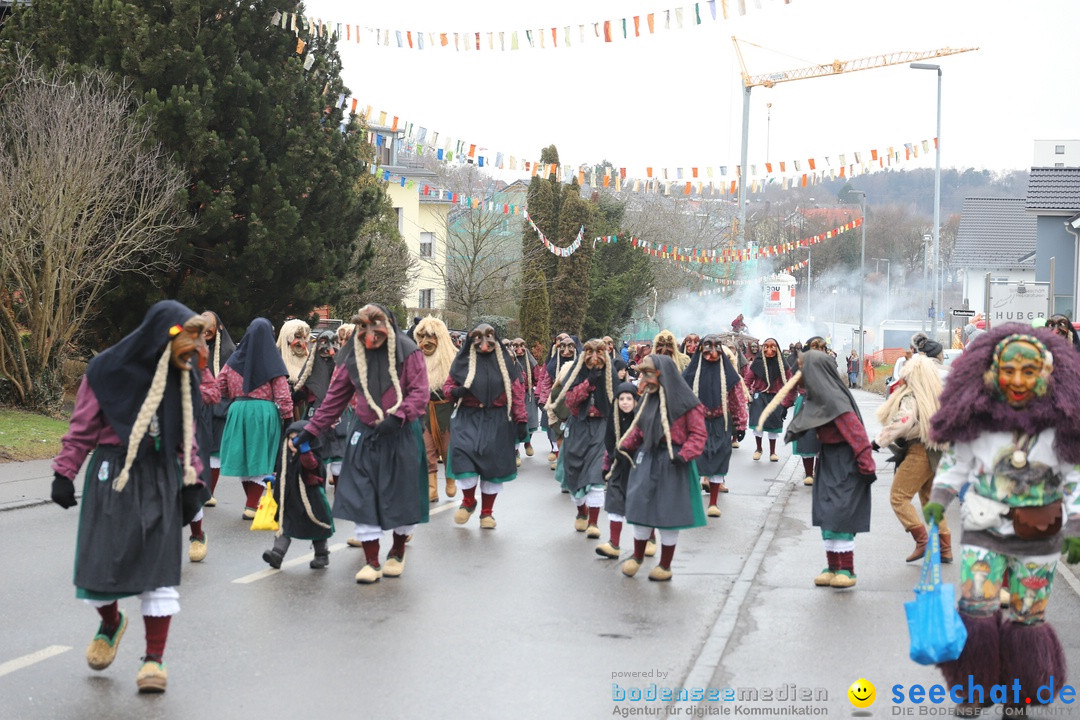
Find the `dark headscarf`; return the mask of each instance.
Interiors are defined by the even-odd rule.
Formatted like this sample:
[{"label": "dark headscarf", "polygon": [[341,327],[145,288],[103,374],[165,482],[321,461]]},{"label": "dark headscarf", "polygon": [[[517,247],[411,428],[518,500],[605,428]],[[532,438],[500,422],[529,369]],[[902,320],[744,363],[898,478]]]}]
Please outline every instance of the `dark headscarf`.
[{"label": "dark headscarf", "polygon": [[[782,359],[779,349],[779,343],[773,338],[767,338],[759,343],[759,353],[751,363],[751,370],[755,376],[761,379],[770,385],[778,378],[783,382],[787,377],[782,369]],[[777,355],[772,358],[767,358],[764,354],[764,344],[771,340],[776,344],[778,349]],[[768,377],[766,377],[766,368],[768,372]]]},{"label": "dark headscarf", "polygon": [[[393,385],[389,370],[388,348],[389,336],[388,341],[383,343],[378,349],[371,350],[361,346],[364,351],[367,371],[365,376],[366,386],[373,400],[381,404],[383,396]],[[395,355],[395,369],[400,380],[400,373],[406,358],[418,349],[417,344],[403,332],[399,330],[395,316],[384,305],[371,303],[372,306],[379,308],[386,318],[390,326],[389,333],[394,333]],[[356,354],[356,330],[355,330],[337,356],[336,365],[345,365],[356,389],[361,387]]]},{"label": "dark headscarf", "polygon": [[[548,374],[553,382],[557,377],[563,363],[563,359],[559,353],[558,345],[555,349],[545,366]],[[572,363],[582,354],[583,348],[582,344],[576,335],[570,335],[571,340],[575,343],[576,349],[575,356],[565,361]]]},{"label": "dark headscarf", "polygon": [[[511,384],[521,377],[521,368],[502,344],[496,331],[495,348],[491,353],[485,354],[475,351],[476,365],[474,378],[469,390],[476,399],[486,407],[492,405],[497,398],[505,392],[503,377],[498,364],[496,353],[501,353]],[[469,372],[470,350],[474,344],[472,336],[467,336],[451,366],[449,375],[459,385],[464,387]],[[508,393],[506,400],[508,406],[513,402]]]},{"label": "dark headscarf", "polygon": [[[319,401],[324,398],[328,389],[336,364],[334,357],[320,357],[318,350],[318,339],[328,336],[332,342],[336,342],[337,338],[336,332],[332,330],[323,330],[317,335],[316,342],[305,363],[313,363],[310,373],[304,382],[303,386],[312,392]],[[300,374],[301,378],[304,373],[304,368]]]},{"label": "dark headscarf", "polygon": [[267,383],[276,377],[283,376],[288,378],[288,372],[276,343],[272,326],[268,320],[260,317],[252,321],[235,351],[226,364],[243,377],[243,392],[247,394]]},{"label": "dark headscarf", "polygon": [[208,343],[208,357],[212,363],[215,356],[216,348],[220,345],[220,350],[218,359],[219,363],[218,367],[210,367],[211,371],[215,377],[220,372],[220,368],[225,365],[236,349],[236,343],[232,340],[231,336],[225,327],[219,315],[213,311],[208,311],[214,316],[217,326],[217,332],[213,340]]},{"label": "dark headscarf", "polygon": [[[171,341],[170,328],[182,325],[198,314],[177,301],[165,300],[154,304],[148,311],[140,325],[116,344],[94,357],[87,366],[86,378],[109,424],[124,444],[128,442],[135,420],[151,386],[159,359]],[[180,390],[180,370],[169,364],[167,384],[158,413],[161,433],[165,448],[178,448],[182,438],[182,408]],[[192,371],[193,403],[199,396],[199,372]]]},{"label": "dark headscarf", "polygon": [[862,423],[862,418],[856,402],[845,382],[837,372],[835,360],[825,352],[809,349],[802,354],[802,379],[806,392],[801,410],[789,424],[785,436],[785,442],[792,442],[811,429],[825,425],[845,413],[853,411]]},{"label": "dark headscarf", "polygon": [[693,390],[695,376],[700,365],[701,372],[698,382],[697,396],[704,405],[709,408],[721,407],[723,402],[723,393],[731,391],[740,381],[740,377],[736,370],[723,350],[719,350],[720,359],[714,364],[703,359],[700,345],[693,355],[689,364],[683,374],[683,378]]},{"label": "dark headscarf", "polygon": [[[674,360],[667,355],[653,355],[653,364],[659,371],[659,382],[665,396],[665,402],[669,427],[679,418],[701,403],[681,375]],[[656,448],[665,437],[664,430],[660,417],[659,391],[651,395],[647,395],[639,405],[639,425],[644,435],[643,448]]]},{"label": "dark headscarf", "polygon": [[[607,394],[606,379],[601,381],[600,385],[594,388],[591,394],[592,403],[603,417],[610,417],[612,412],[612,403]],[[584,355],[580,354],[577,362],[582,364],[573,382],[565,391],[568,392],[577,386],[588,380],[589,368],[584,365]],[[617,382],[616,370],[609,354],[607,367],[605,367],[604,372],[611,372],[613,384]],[[571,374],[575,371],[571,370]]]},{"label": "dark headscarf", "polygon": [[608,427],[605,439],[605,446],[608,453],[613,459],[617,459],[616,452],[616,442],[617,442],[615,421],[617,416],[619,433],[624,433],[633,421],[637,406],[629,412],[624,412],[618,408],[618,397],[627,392],[637,398],[637,389],[631,382],[622,382],[615,388],[614,393],[615,406],[611,416],[608,421]]},{"label": "dark headscarf", "polygon": [[[1020,431],[1031,436],[1048,428],[1056,428],[1054,448],[1060,457],[1070,463],[1080,463],[1080,360],[1069,341],[1049,330],[1016,323],[1009,323],[993,328],[977,337],[952,364],[941,397],[941,407],[933,417],[931,425],[931,438],[938,443],[973,440],[986,432],[1001,431]],[[995,396],[994,389],[987,386],[984,375],[991,367],[997,346],[1003,339],[1013,334],[1034,336],[1053,354],[1053,370],[1049,377],[1045,395],[1033,397],[1024,408],[1014,408]]]}]

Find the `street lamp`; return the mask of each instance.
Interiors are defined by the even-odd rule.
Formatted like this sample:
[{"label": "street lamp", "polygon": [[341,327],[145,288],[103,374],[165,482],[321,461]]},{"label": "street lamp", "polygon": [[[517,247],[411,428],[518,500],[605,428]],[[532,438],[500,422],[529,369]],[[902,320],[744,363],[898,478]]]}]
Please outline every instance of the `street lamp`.
[{"label": "street lamp", "polygon": [[883,261],[887,263],[887,282],[885,306],[885,319],[889,319],[889,307],[890,299],[889,299],[891,287],[891,259],[879,258],[875,258],[875,272],[879,273],[879,263]]},{"label": "street lamp", "polygon": [[862,386],[864,381],[865,347],[864,308],[865,284],[865,250],[866,228],[866,195],[865,191],[850,190],[847,195],[856,195],[861,197],[861,207],[862,227],[860,261],[860,286],[859,297],[860,301],[859,316],[859,363],[858,386]]},{"label": "street lamp", "polygon": [[936,340],[938,326],[936,312],[942,308],[942,299],[940,295],[940,267],[939,260],[940,250],[939,239],[940,217],[940,185],[941,177],[940,166],[941,126],[941,103],[942,73],[940,65],[925,63],[912,63],[908,66],[914,69],[932,70],[937,72],[937,118],[935,160],[935,186],[934,195],[933,242],[934,267],[933,280],[933,298],[932,305],[935,309],[934,321],[931,326],[931,338]]}]

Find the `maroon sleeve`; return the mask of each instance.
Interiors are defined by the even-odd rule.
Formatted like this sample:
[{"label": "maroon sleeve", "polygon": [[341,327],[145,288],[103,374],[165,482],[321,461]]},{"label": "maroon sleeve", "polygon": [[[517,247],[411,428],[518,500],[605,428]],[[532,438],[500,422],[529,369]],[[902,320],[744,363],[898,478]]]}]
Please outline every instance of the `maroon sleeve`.
[{"label": "maroon sleeve", "polygon": [[538,403],[542,406],[547,402],[551,391],[553,380],[548,373],[545,365],[539,365],[537,368],[536,393]]},{"label": "maroon sleeve", "polygon": [[587,381],[579,383],[568,391],[565,397],[565,402],[568,410],[577,418],[582,405],[587,403],[593,386]]},{"label": "maroon sleeve", "polygon": [[215,379],[219,392],[219,396],[223,398],[231,398],[232,396],[229,389],[228,379],[230,374],[234,372],[230,366],[226,365],[221,368]]},{"label": "maroon sleeve", "polygon": [[635,427],[620,445],[620,447],[632,455],[637,451],[643,441],[643,433],[640,427]]},{"label": "maroon sleeve", "polygon": [[525,404],[525,383],[519,378],[512,383],[511,392],[511,411],[515,423],[528,423],[528,416]]},{"label": "maroon sleeve", "polygon": [[[794,388],[785,395],[782,401],[782,407],[789,408],[793,406],[799,393]],[[784,366],[785,383],[790,379],[792,374],[788,368]]]},{"label": "maroon sleeve", "polygon": [[52,463],[52,469],[57,473],[70,479],[75,478],[87,456],[97,445],[101,432],[107,424],[98,402],[84,375],[77,392],[74,411],[71,417],[68,432],[61,438],[61,451]]},{"label": "maroon sleeve", "polygon": [[744,384],[740,382],[733,389],[729,395],[729,403],[728,407],[732,417],[732,430],[746,430],[748,422],[748,402]]},{"label": "maroon sleeve", "polygon": [[859,472],[863,474],[872,474],[876,472],[876,465],[864,425],[859,420],[857,415],[853,412],[849,411],[836,418],[833,422],[836,428],[851,447],[854,452]]},{"label": "maroon sleeve", "polygon": [[279,409],[280,418],[286,419],[291,418],[293,413],[293,404],[287,376],[277,376],[271,380],[271,386],[273,393],[273,400]]},{"label": "maroon sleeve", "polygon": [[442,390],[444,398],[452,398],[452,390],[456,387],[458,387],[458,383],[456,381],[452,376],[448,376],[448,377],[443,386]]},{"label": "maroon sleeve", "polygon": [[204,369],[201,376],[200,393],[202,400],[205,405],[214,405],[221,401],[221,391],[217,381],[214,377],[209,369]]},{"label": "maroon sleeve", "polygon": [[403,399],[395,414],[407,422],[414,420],[422,416],[426,411],[430,395],[426,365],[423,353],[417,351],[410,354],[403,363],[400,380],[402,385]]},{"label": "maroon sleeve", "polygon": [[322,402],[311,419],[304,428],[314,436],[320,436],[336,423],[345,410],[356,391],[348,372],[334,372],[328,390]]},{"label": "maroon sleeve", "polygon": [[687,432],[687,438],[683,443],[679,453],[685,461],[691,461],[702,454],[707,438],[707,433],[704,418],[704,406],[699,404],[683,415],[677,422],[685,424]]}]

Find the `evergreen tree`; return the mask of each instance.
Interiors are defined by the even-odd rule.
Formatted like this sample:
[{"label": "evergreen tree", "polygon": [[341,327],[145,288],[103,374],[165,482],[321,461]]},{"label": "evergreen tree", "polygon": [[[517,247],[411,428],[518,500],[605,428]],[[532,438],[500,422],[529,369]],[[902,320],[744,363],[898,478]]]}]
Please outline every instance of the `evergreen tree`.
[{"label": "evergreen tree", "polygon": [[654,281],[650,257],[628,244],[629,234],[620,230],[624,212],[624,205],[601,196],[593,215],[591,237],[617,235],[618,243],[597,245],[591,263],[588,308],[583,327],[583,337],[616,336],[631,320],[635,310]]},{"label": "evergreen tree", "polygon": [[[580,337],[589,303],[590,270],[593,253],[590,238],[587,242],[584,237],[581,246],[570,257],[558,258],[557,272],[551,284],[551,326]],[[558,245],[569,246],[577,236],[582,226],[591,233],[591,206],[580,195],[580,189],[575,179],[564,191],[564,200],[559,212]]]},{"label": "evergreen tree", "polygon": [[357,183],[362,172],[360,134],[353,124],[342,133],[343,112],[336,99],[349,92],[342,85],[335,41],[305,30],[300,33],[306,45],[300,54],[296,36],[269,23],[279,4],[266,0],[217,4],[82,0],[36,0],[12,12],[3,30],[3,40],[32,49],[38,62],[50,67],[65,64],[75,72],[91,67],[105,69],[130,86],[154,123],[156,138],[188,174],[186,205],[198,223],[176,236],[172,251],[179,259],[178,270],[150,284],[136,280],[118,284],[103,301],[101,317],[118,335],[131,327],[151,300],[166,296],[178,298],[197,310],[214,309],[233,327],[242,327],[256,314],[278,321],[287,315],[306,315],[314,306],[337,300],[340,274],[347,269],[361,225],[378,210],[379,188]]},{"label": "evergreen tree", "polygon": [[530,350],[538,346],[543,349],[542,353],[546,352],[551,340],[549,320],[550,311],[547,287],[541,270],[534,264],[523,270],[522,282],[523,290],[519,318],[522,336]]}]

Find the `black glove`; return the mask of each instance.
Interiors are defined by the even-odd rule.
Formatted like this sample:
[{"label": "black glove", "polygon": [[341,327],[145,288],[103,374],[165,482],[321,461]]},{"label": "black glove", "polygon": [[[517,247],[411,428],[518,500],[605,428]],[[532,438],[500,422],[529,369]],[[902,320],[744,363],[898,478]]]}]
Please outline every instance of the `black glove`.
[{"label": "black glove", "polygon": [[463,386],[456,386],[452,388],[450,393],[453,398],[458,399],[463,397],[469,390]]},{"label": "black glove", "polygon": [[198,482],[194,484],[183,486],[181,492],[182,514],[182,525],[189,525],[203,505],[203,500],[204,486]]},{"label": "black glove", "polygon": [[735,430],[734,437],[735,440],[741,442],[745,438],[746,430],[744,429]]},{"label": "black glove", "polygon": [[304,428],[290,441],[294,449],[299,449],[301,446],[306,444],[310,447],[313,442],[318,438],[314,435]]},{"label": "black glove", "polygon": [[860,479],[869,484],[875,482],[877,478],[876,473],[868,473],[870,474],[859,473]]},{"label": "black glove", "polygon": [[688,461],[679,453],[675,453],[673,457],[673,461],[676,466],[682,466],[687,465],[689,461]]},{"label": "black glove", "polygon": [[877,440],[875,440],[870,443],[872,450],[876,452],[880,450],[880,447],[876,441]]},{"label": "black glove", "polygon": [[384,419],[376,426],[374,430],[377,436],[383,436],[397,431],[401,429],[404,423],[403,419],[395,415],[391,414]]},{"label": "black glove", "polygon": [[527,439],[529,435],[528,430],[528,422],[518,422],[517,425],[517,438],[519,442],[523,441]]},{"label": "black glove", "polygon": [[70,478],[65,477],[58,473],[54,473],[54,478],[51,488],[51,500],[65,509],[76,506],[75,490],[73,482]]}]

